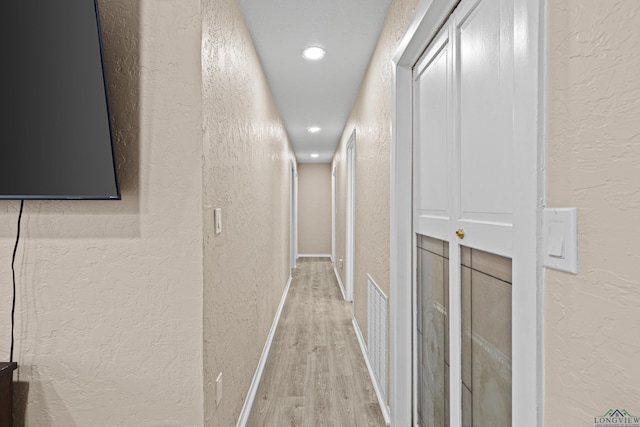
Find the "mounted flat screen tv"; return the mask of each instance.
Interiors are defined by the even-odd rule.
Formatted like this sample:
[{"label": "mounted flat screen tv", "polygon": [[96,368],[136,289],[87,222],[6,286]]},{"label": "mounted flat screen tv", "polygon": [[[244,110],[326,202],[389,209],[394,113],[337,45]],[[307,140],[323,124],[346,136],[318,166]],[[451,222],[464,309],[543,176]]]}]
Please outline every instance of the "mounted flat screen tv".
[{"label": "mounted flat screen tv", "polygon": [[96,0],[5,0],[0,3],[0,80],[2,109],[0,113],[0,199],[121,199],[116,171],[97,5]]}]

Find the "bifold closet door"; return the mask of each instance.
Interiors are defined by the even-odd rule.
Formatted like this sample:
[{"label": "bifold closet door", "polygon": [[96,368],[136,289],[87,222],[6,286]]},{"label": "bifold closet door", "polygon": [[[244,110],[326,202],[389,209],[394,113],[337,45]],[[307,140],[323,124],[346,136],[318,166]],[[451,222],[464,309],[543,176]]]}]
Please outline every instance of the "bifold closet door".
[{"label": "bifold closet door", "polygon": [[417,279],[415,286],[416,309],[414,337],[415,391],[415,424],[421,426],[511,426],[511,268],[513,176],[513,8],[511,0],[470,0],[461,2],[414,68],[414,167],[413,176],[414,229],[416,236]]}]

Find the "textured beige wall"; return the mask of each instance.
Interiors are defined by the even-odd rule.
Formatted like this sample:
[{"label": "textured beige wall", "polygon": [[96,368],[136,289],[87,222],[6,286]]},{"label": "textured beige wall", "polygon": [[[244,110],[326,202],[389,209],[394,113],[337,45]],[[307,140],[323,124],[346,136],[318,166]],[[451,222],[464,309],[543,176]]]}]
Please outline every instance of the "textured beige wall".
[{"label": "textured beige wall", "polygon": [[[205,424],[209,426],[230,426],[236,423],[289,275],[289,208],[290,162],[295,160],[250,37],[235,0],[204,0],[203,5],[203,58],[204,194],[204,317]],[[218,236],[213,233],[212,220],[214,207],[222,207],[223,231]],[[223,399],[218,407],[215,403],[215,380],[219,372],[223,373]]]},{"label": "textured beige wall", "polygon": [[[393,0],[370,64],[348,120],[333,162],[337,172],[337,224],[336,259],[344,259],[346,251],[345,235],[346,209],[346,146],[353,130],[356,130],[356,150],[355,182],[356,186],[355,233],[355,297],[356,317],[364,336],[366,337],[366,275],[370,274],[385,293],[389,295],[390,215],[390,151],[391,129],[391,59],[411,19],[418,0]],[[338,268],[341,279],[345,283],[344,268]]]},{"label": "textured beige wall", "polygon": [[549,2],[549,43],[547,181],[547,205],[554,207],[577,206],[579,222],[579,272],[578,276],[547,270],[545,285],[545,426],[593,426],[593,418],[612,408],[627,409],[632,415],[640,415],[640,271],[640,228],[637,223],[640,213],[640,28],[640,1],[561,0]]},{"label": "textured beige wall", "polygon": [[330,164],[298,164],[298,251],[299,255],[308,254],[331,254],[331,176],[332,168]]},{"label": "textured beige wall", "polygon": [[[356,130],[356,150],[355,183],[356,187],[355,232],[355,315],[365,340],[367,335],[366,277],[368,273],[385,293],[389,296],[390,238],[390,151],[391,129],[391,90],[392,76],[391,59],[411,19],[418,0],[393,0],[370,64],[348,120],[333,162],[337,172],[336,255],[337,260],[344,259],[346,251],[345,235],[346,209],[346,146],[353,130]],[[338,261],[338,271],[345,285],[345,270]]]},{"label": "textured beige wall", "polygon": [[[17,256],[16,358],[20,366],[17,377],[16,394],[17,426],[184,426],[203,425],[202,339],[202,239],[200,3],[196,0],[137,1],[125,0],[100,0],[105,55],[123,201],[26,201],[22,227],[22,238]],[[18,202],[1,201],[0,208],[0,274],[4,297],[0,299],[0,352],[4,361],[9,353],[10,259],[14,241]]]}]

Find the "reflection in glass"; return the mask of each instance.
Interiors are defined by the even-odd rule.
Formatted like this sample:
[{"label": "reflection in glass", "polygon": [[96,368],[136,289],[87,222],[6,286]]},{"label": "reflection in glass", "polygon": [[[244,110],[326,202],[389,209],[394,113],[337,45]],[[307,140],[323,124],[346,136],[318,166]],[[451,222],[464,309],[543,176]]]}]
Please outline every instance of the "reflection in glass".
[{"label": "reflection in glass", "polygon": [[462,247],[461,254],[462,330],[462,413],[463,427],[511,427],[511,304],[511,294],[512,284],[510,259],[469,248]]},{"label": "reflection in glass", "polygon": [[449,301],[448,248],[446,242],[419,235],[418,242],[417,312],[418,356],[418,414],[420,427],[449,427],[449,352],[448,319]]}]

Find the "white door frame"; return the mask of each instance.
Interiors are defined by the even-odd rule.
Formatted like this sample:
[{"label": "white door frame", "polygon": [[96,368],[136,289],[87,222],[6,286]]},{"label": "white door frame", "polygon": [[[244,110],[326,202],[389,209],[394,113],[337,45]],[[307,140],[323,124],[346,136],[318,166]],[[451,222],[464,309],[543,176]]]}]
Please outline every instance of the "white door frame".
[{"label": "white door frame", "polygon": [[[541,247],[542,211],[544,204],[544,104],[545,74],[546,0],[514,0],[514,170],[519,172],[514,178],[516,187],[520,189],[513,201],[513,240],[512,397],[512,425],[520,427],[537,427],[543,424],[543,310]],[[402,427],[411,425],[412,413],[412,371],[413,275],[415,238],[412,227],[412,68],[457,4],[458,0],[421,0],[414,13],[414,17],[393,59],[392,101],[390,283],[390,392],[391,426]]]},{"label": "white door frame", "polygon": [[345,296],[347,301],[354,301],[355,260],[355,158],[356,132],[354,128],[352,132],[346,147],[347,178],[346,187],[346,243],[345,266],[345,273],[346,283]]},{"label": "white door frame", "polygon": [[331,186],[331,210],[332,231],[331,238],[332,246],[331,255],[331,259],[335,267],[336,257],[336,169],[335,165],[332,169]]},{"label": "white door frame", "polygon": [[290,176],[290,268],[295,268],[298,255],[298,251],[297,247],[298,243],[298,222],[297,218],[298,214],[298,188],[297,182],[298,176],[295,162],[292,159],[291,163]]}]

